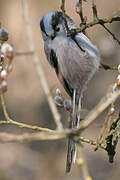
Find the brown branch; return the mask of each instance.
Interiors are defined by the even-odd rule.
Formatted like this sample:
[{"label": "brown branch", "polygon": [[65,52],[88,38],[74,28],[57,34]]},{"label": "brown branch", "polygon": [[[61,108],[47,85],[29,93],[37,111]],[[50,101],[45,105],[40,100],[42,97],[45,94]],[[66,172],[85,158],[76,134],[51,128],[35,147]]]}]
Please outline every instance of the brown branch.
[{"label": "brown branch", "polygon": [[[61,133],[61,134],[58,135],[57,133],[55,134],[54,134],[43,132],[39,133],[26,133],[19,135],[7,133],[0,133],[0,143],[16,142],[32,141],[36,141],[49,140],[55,140],[65,138],[65,135]],[[58,132],[57,130],[56,132]]]},{"label": "brown branch", "polygon": [[[31,133],[25,133],[18,135],[19,134],[5,133],[0,133],[0,143],[9,143],[7,142],[11,143],[18,142],[18,143],[28,141],[46,141],[51,140],[51,141],[63,139],[67,137],[67,134],[65,133],[60,132],[56,131],[53,133],[49,132],[45,132]],[[78,137],[76,142],[78,143],[79,142],[87,143],[87,144],[95,146],[97,145],[97,142],[96,141],[90,140],[80,136],[81,137]],[[100,148],[105,149],[104,145],[101,145]]]},{"label": "brown branch", "polygon": [[[84,19],[83,14],[82,1],[84,0],[79,0],[76,5],[76,12],[79,14],[80,18],[81,21],[80,26],[83,24],[87,24],[86,23]],[[86,35],[85,29],[84,31],[83,29],[83,33]]]},{"label": "brown branch", "polygon": [[21,128],[25,128],[38,131],[43,132],[45,132],[50,133],[48,132],[52,133],[53,131],[53,133],[56,131],[47,128],[43,128],[38,126],[32,125],[27,124],[18,122],[11,119],[8,121],[1,121],[0,119],[0,124],[8,124],[17,126]]},{"label": "brown branch", "polygon": [[94,26],[98,24],[101,24],[101,22],[104,24],[112,23],[115,22],[120,21],[120,16],[108,16],[110,17],[106,17],[102,19],[98,19],[88,23],[86,25],[82,25],[81,27],[77,29],[77,32],[81,32],[86,29]]},{"label": "brown branch", "polygon": [[61,0],[61,7],[60,7],[63,13],[65,13],[65,0]]},{"label": "brown branch", "polygon": [[[2,100],[2,104],[4,113],[7,120],[8,121],[0,121],[0,124],[12,124],[17,126],[21,128],[26,128],[40,131],[40,133],[27,133],[20,135],[4,133],[0,133],[0,143],[15,142],[31,141],[50,140],[55,140],[67,138],[68,136],[72,135],[72,136],[76,143],[82,143],[80,142],[91,144],[89,145],[97,146],[98,143],[96,141],[90,140],[80,136],[78,136],[82,129],[88,127],[103,110],[108,107],[111,102],[114,102],[120,95],[120,90],[117,89],[117,90],[112,93],[108,93],[88,115],[85,119],[83,123],[81,123],[79,128],[77,129],[65,129],[61,131],[57,131],[45,128],[42,128],[37,126],[33,126],[22,123],[16,122],[9,118],[7,112],[4,100],[4,97]],[[105,150],[107,150],[104,148],[106,148],[104,144],[100,144],[99,147]]]},{"label": "brown branch", "polygon": [[[85,119],[83,123],[82,121],[78,129],[65,129],[59,132],[60,131],[50,130],[52,129],[42,128],[37,126],[33,126],[22,123],[17,122],[12,120],[13,119],[7,118],[7,121],[0,121],[0,124],[13,124],[22,128],[27,128],[40,131],[46,133],[45,135],[44,133],[44,138],[46,134],[47,141],[48,139],[48,134],[54,136],[54,135],[56,136],[51,138],[54,139],[52,138],[56,139],[55,138],[59,139],[60,138],[64,138],[70,135],[74,136],[73,137],[77,135],[78,136],[81,131],[82,130],[86,128],[95,120],[97,116],[107,108],[111,103],[112,102],[114,102],[120,95],[120,90],[118,89],[112,93],[109,93],[104,97],[103,98],[93,110],[92,109],[86,118]],[[6,110],[7,109],[4,109],[4,114]],[[6,117],[9,115],[5,115]],[[90,143],[93,144],[94,146],[94,143]],[[4,103],[1,104],[4,105]],[[5,106],[2,107],[5,108]],[[82,138],[81,141],[83,140]],[[50,137],[49,139],[51,139]],[[45,141],[45,138],[44,139]]]},{"label": "brown branch", "polygon": [[93,20],[97,20],[98,18],[98,16],[96,4],[96,0],[92,0],[92,4],[93,16]]},{"label": "brown branch", "polygon": [[113,13],[113,15],[106,18],[101,19],[99,18],[98,17],[97,9],[96,4],[96,0],[92,0],[92,4],[93,16],[93,20],[94,18],[93,22],[92,22],[85,24],[81,25],[80,29],[79,27],[77,31],[77,32],[81,32],[82,30],[82,32],[86,30],[84,29],[86,29],[93,26],[98,24],[102,26],[102,27],[113,37],[114,41],[115,39],[120,46],[120,40],[118,40],[118,39],[105,25],[105,24],[114,22],[115,21],[120,21],[120,16],[115,16]]}]

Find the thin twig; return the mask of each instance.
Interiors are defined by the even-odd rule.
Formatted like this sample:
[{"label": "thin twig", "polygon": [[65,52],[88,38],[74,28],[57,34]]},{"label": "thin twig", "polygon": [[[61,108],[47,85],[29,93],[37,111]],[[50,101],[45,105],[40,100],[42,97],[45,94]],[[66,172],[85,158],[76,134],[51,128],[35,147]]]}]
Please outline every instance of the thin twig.
[{"label": "thin twig", "polygon": [[43,128],[38,126],[32,125],[30,125],[23,123],[18,122],[11,119],[8,121],[1,121],[0,119],[0,124],[6,124],[15,125],[21,128],[25,128],[38,131],[42,132],[53,133],[56,131],[47,128]]},{"label": "thin twig", "polygon": [[112,66],[101,63],[99,67],[100,68],[106,70],[118,70],[118,66]]},{"label": "thin twig", "polygon": [[[42,136],[40,132],[39,136],[38,138],[38,133],[34,133],[33,136],[35,138],[32,138],[32,134],[27,135],[23,136],[25,135],[14,135],[12,136],[13,138],[10,137],[10,140],[7,140],[7,142],[12,142],[27,140],[47,140],[52,140],[64,138],[68,137],[70,135],[75,136],[75,141],[76,139],[76,136],[78,141],[79,140],[82,142],[88,143],[92,145],[97,145],[97,142],[92,141],[87,139],[85,139],[82,137],[78,137],[78,135],[81,130],[81,128],[85,128],[89,126],[96,118],[100,113],[104,111],[104,109],[105,109],[120,96],[120,90],[116,90],[115,92],[107,94],[98,104],[88,115],[85,119],[83,123],[81,123],[79,128],[77,129],[65,129],[61,131],[57,131],[45,128],[43,128],[36,126],[27,125],[23,123],[21,123],[14,121],[9,118],[9,121],[0,121],[0,124],[13,124],[20,127],[21,128],[27,128],[40,131],[42,132]],[[4,142],[4,136],[2,136],[2,141],[0,136],[0,142]],[[103,145],[99,145],[103,148],[104,150],[104,146]],[[4,112],[6,112],[8,111],[4,109]],[[3,106],[6,103],[2,103]],[[6,108],[6,106],[5,106],[2,108]],[[7,135],[9,135],[8,133]],[[6,140],[6,137],[5,138]]]},{"label": "thin twig", "polygon": [[[97,146],[98,143],[96,141],[88,139],[85,138],[80,136],[81,137],[75,138],[76,141],[81,143],[82,142],[95,146]],[[105,150],[105,145],[104,144],[100,144],[100,148]]]},{"label": "thin twig", "polygon": [[4,95],[2,93],[0,97],[1,97],[1,103],[4,114],[7,122],[10,122],[11,118],[10,120],[8,113],[7,112],[6,103],[5,105]]},{"label": "thin twig", "polygon": [[80,15],[79,13],[81,21],[83,24],[84,20],[83,13],[82,4],[82,0],[79,0],[80,8]]},{"label": "thin twig", "polygon": [[81,27],[77,29],[77,32],[81,32],[86,29],[94,26],[101,23],[102,20],[103,24],[108,24],[113,22],[117,22],[120,21],[120,16],[108,16],[110,17],[106,17],[102,19],[95,20],[86,24],[87,25],[82,25]]},{"label": "thin twig", "polygon": [[[38,130],[43,132],[56,134],[60,135],[59,134],[65,137],[65,136],[69,136],[70,135],[74,136],[78,135],[81,131],[89,126],[97,117],[98,116],[113,102],[120,96],[120,90],[118,89],[112,93],[109,93],[104,97],[102,99],[98,104],[99,105],[96,105],[94,109],[90,111],[90,112],[84,120],[84,121],[80,123],[80,125],[78,129],[65,129],[59,132],[49,129],[45,128],[42,128],[37,126],[33,126],[22,123],[17,122],[12,120],[13,119],[8,118],[8,121],[0,121],[1,124],[13,124],[22,128],[27,128],[35,130]],[[2,102],[4,112],[7,112],[6,108],[7,107],[3,105],[6,103]],[[5,116],[7,117],[8,115],[6,114]]]},{"label": "thin twig", "polygon": [[65,12],[66,14],[65,7],[65,0],[61,0],[61,7],[60,7],[63,13],[63,17],[66,29],[67,33],[68,36],[70,33],[70,32],[67,22]]},{"label": "thin twig", "polygon": [[84,27],[86,26],[86,28],[85,29],[83,28],[82,32],[83,30],[84,32],[87,27],[88,28],[93,26],[97,24],[99,24],[112,36],[114,40],[116,40],[119,45],[120,45],[120,40],[108,29],[105,25],[105,23],[112,23],[114,21],[120,21],[120,16],[113,16],[115,15],[111,16],[107,17],[108,18],[99,19],[98,16],[96,4],[96,0],[92,0],[92,4],[93,16],[93,22],[86,24],[84,24],[86,25],[82,27]]},{"label": "thin twig", "polygon": [[[12,143],[16,142],[19,143],[27,141],[46,141],[50,140],[51,141],[58,140],[66,138],[66,134],[61,133],[57,131],[55,132],[57,133],[50,133],[44,132],[38,133],[40,132],[36,133],[25,133],[18,135],[19,134],[6,133],[2,133],[1,131],[0,136],[0,143]],[[96,146],[97,144],[97,142],[92,140],[87,139],[83,137],[79,137],[79,139],[77,139],[77,143],[80,142],[81,142],[91,145]],[[100,147],[100,148],[105,150],[105,146],[101,144]]]},{"label": "thin twig", "polygon": [[92,178],[90,177],[87,165],[84,155],[81,145],[79,143],[79,150],[78,148],[79,153],[79,157],[77,161],[77,163],[80,169],[80,174],[82,174],[83,178],[83,180],[92,180]]},{"label": "thin twig", "polygon": [[52,130],[47,128],[43,128],[36,126],[29,125],[24,123],[22,123],[12,120],[9,116],[7,112],[6,104],[5,103],[4,96],[5,95],[1,94],[1,103],[2,107],[6,120],[7,121],[0,121],[0,124],[12,124],[17,126],[21,128],[27,128],[33,130],[35,130],[43,132],[55,132]]},{"label": "thin twig", "polygon": [[[86,25],[82,24],[81,27],[76,30],[76,34],[77,33],[81,32],[88,28],[92,27],[98,24],[104,26],[106,26],[103,24],[106,24],[114,22],[120,21],[120,16],[110,16],[102,19],[98,19],[93,21],[89,23],[84,24]],[[120,46],[120,42],[116,36],[109,30],[109,32],[112,36],[114,40],[115,39],[118,43]],[[108,28],[105,27],[105,28],[108,32]]]},{"label": "thin twig", "polygon": [[119,15],[120,11],[120,8],[119,8],[111,14],[113,15],[111,16],[117,16],[118,13]]},{"label": "thin twig", "polygon": [[65,0],[61,0],[61,7],[60,7],[63,13],[65,13]]},{"label": "thin twig", "polygon": [[118,38],[108,29],[105,25],[101,23],[101,26],[112,36],[114,40],[116,40],[119,45],[120,45],[120,40],[118,40]]},{"label": "thin twig", "polygon": [[86,24],[87,25],[83,25],[80,29],[79,27],[77,32],[80,32],[87,28],[89,28],[96,25],[101,23],[101,21],[105,24],[106,24],[114,22],[120,21],[120,17],[119,16],[117,17],[112,17],[110,16],[102,19],[96,20]]},{"label": "thin twig", "polygon": [[15,52],[14,55],[17,56],[26,56],[33,55],[35,53],[33,51],[30,51],[26,52]]},{"label": "thin twig", "polygon": [[34,43],[32,37],[32,33],[29,21],[29,17],[28,2],[27,0],[23,0],[23,8],[24,20],[26,31],[27,38],[28,40],[29,50],[33,52],[34,52],[33,57],[33,62],[35,66],[36,70],[36,71],[38,74],[40,81],[41,84],[45,94],[48,101],[49,106],[53,115],[56,125],[58,130],[61,130],[63,128],[62,124],[60,120],[61,118],[59,113],[58,112],[52,97],[50,94],[50,90],[46,80],[44,72],[42,66],[41,62],[36,51]]},{"label": "thin twig", "polygon": [[[79,0],[79,14],[81,21],[80,27],[82,23],[83,25],[85,23],[86,25],[86,22],[84,20],[83,14],[82,1],[84,0]],[[85,29],[84,31],[83,29],[83,33],[86,35]]]},{"label": "thin twig", "polygon": [[97,20],[98,19],[98,15],[96,5],[96,0],[92,0],[92,4],[93,16],[93,20]]}]

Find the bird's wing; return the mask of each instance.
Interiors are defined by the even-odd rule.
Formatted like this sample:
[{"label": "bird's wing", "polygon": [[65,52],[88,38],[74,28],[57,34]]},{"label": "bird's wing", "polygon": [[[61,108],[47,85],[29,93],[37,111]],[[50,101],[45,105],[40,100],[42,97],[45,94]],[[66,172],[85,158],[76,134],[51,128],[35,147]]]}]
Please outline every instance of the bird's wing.
[{"label": "bird's wing", "polygon": [[88,36],[86,36],[82,33],[78,33],[75,35],[75,39],[76,41],[79,45],[80,46],[86,51],[89,51],[87,52],[91,53],[92,56],[95,56],[100,57],[99,51],[97,47],[94,45],[93,44],[87,37]]},{"label": "bird's wing", "polygon": [[67,82],[72,88],[79,89],[79,91],[83,91],[83,89],[96,70],[95,66],[94,65],[94,57],[92,56],[87,52],[86,51],[84,52],[80,49],[79,48],[72,40],[68,45],[64,46],[63,48],[59,48],[58,52],[57,50],[58,63],[60,67],[62,73]]}]

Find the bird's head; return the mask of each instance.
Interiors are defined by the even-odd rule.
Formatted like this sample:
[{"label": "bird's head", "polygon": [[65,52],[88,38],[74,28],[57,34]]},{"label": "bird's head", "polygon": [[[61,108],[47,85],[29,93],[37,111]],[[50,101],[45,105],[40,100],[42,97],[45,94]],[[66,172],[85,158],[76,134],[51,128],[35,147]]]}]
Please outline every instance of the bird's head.
[{"label": "bird's head", "polygon": [[[58,11],[54,12],[51,12],[47,14],[44,16],[43,17],[40,22],[40,26],[42,33],[44,41],[45,40],[48,38],[54,39],[57,35],[64,34],[66,33],[65,22],[64,23],[63,13],[61,12],[57,12]],[[76,27],[75,23],[74,23],[70,17],[66,16],[66,18],[67,24],[70,29],[75,29]]]}]

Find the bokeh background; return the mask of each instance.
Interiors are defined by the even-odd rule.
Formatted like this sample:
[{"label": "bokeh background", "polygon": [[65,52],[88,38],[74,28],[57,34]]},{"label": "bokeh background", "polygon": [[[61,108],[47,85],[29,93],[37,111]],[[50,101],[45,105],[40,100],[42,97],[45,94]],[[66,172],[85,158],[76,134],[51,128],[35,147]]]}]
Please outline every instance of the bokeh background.
[{"label": "bokeh background", "polygon": [[[82,179],[79,169],[75,164],[70,174],[65,174],[66,150],[66,146],[67,144],[65,140],[58,140],[60,141],[28,142],[20,144],[16,143],[0,144],[0,180],[57,180],[79,180],[83,180]],[[15,56],[13,63],[13,72],[9,75],[8,82],[8,90],[5,96],[7,106],[9,114],[12,118],[20,122],[37,125],[44,127],[55,128],[55,125],[47,101],[32,60],[32,56]],[[60,4],[60,0],[28,0],[29,8],[29,15],[34,43],[45,72],[46,77],[53,96],[54,98],[56,87],[60,87],[63,92],[63,90],[59,82],[56,77],[55,73],[48,64],[45,57],[43,49],[43,42],[40,31],[39,24],[41,18],[47,12],[59,10]],[[22,0],[0,0],[0,21],[3,27],[7,28],[9,32],[9,41],[14,47],[14,52],[24,52],[29,50],[28,45],[23,17],[23,11]],[[109,164],[107,154],[101,150],[94,152],[92,146],[84,144],[84,152],[90,174],[95,180],[118,180],[120,176],[119,166],[120,168],[120,157],[119,152],[120,146],[118,146],[114,164]],[[107,64],[116,65],[120,63],[120,47],[104,29],[98,25],[88,30],[87,31],[90,38],[93,42],[95,44],[99,47],[101,55],[101,61]],[[110,85],[113,84],[118,73],[110,71],[99,70],[89,84],[88,88],[84,94],[83,104],[83,108],[88,110],[92,109],[102,96],[104,96],[109,89]],[[99,17],[109,16],[120,7],[120,0],[103,0],[99,1],[97,0],[97,4]],[[84,137],[96,140],[105,117],[106,111],[98,118],[92,126],[83,133]],[[79,25],[80,21],[79,17],[75,12],[75,8],[76,0],[72,1],[66,0],[66,8],[67,14],[73,18],[75,22]],[[27,129],[22,129],[9,125],[1,125],[0,131],[20,134],[24,132],[33,132]],[[83,3],[84,15],[88,17],[88,21],[92,20],[91,0]],[[120,39],[120,23],[114,23],[108,26],[116,35]],[[64,111],[60,109],[61,117],[65,128],[67,125],[67,119]],[[0,109],[0,119],[4,119],[3,114]]]}]

